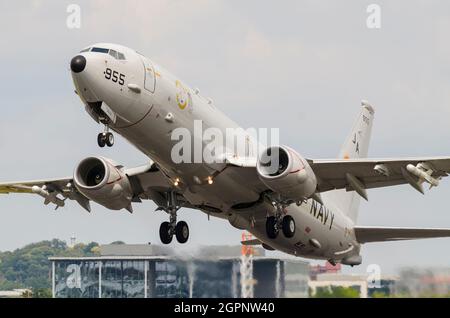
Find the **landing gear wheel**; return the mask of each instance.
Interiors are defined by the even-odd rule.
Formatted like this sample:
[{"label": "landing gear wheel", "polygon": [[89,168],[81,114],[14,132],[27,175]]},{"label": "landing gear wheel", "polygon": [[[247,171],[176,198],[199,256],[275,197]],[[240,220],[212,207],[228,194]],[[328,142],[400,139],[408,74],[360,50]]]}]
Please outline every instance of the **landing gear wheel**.
[{"label": "landing gear wheel", "polygon": [[282,229],[283,233],[286,238],[292,238],[295,234],[295,230],[296,228],[294,219],[289,215],[287,215],[283,218],[282,223]]},{"label": "landing gear wheel", "polygon": [[105,148],[106,142],[106,135],[105,133],[102,133],[98,134],[97,140],[99,147],[103,148],[104,146]]},{"label": "landing gear wheel", "polygon": [[275,216],[269,216],[266,221],[266,231],[267,235],[270,239],[274,239],[278,236],[279,230],[277,224],[277,220]]},{"label": "landing gear wheel", "polygon": [[106,144],[108,147],[112,147],[114,144],[114,136],[111,132],[107,132],[106,135],[105,140],[106,138]]},{"label": "landing gear wheel", "polygon": [[159,231],[160,237],[160,239],[163,244],[167,244],[171,243],[173,236],[172,232],[171,234],[171,230],[170,223],[168,222],[163,222],[160,227]]},{"label": "landing gear wheel", "polygon": [[178,242],[182,244],[186,243],[188,241],[189,235],[189,228],[186,222],[182,221],[178,222],[175,228],[175,234]]}]

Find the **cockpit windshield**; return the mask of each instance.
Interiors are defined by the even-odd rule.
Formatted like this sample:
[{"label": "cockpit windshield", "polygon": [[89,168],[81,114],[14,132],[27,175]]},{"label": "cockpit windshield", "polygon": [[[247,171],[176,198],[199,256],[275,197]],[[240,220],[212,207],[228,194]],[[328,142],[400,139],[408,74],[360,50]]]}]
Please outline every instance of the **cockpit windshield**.
[{"label": "cockpit windshield", "polygon": [[108,54],[109,50],[110,49],[103,48],[93,47],[91,51],[91,52],[104,53]]},{"label": "cockpit windshield", "polygon": [[125,55],[122,53],[115,50],[105,48],[95,47],[90,47],[85,49],[84,49],[79,53],[90,52],[99,53],[108,54],[118,60],[126,60]]}]

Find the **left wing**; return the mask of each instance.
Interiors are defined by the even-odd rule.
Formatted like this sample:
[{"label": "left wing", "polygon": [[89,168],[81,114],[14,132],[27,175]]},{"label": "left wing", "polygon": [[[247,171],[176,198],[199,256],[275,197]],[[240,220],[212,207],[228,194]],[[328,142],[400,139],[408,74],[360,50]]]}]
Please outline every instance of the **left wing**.
[{"label": "left wing", "polygon": [[[419,192],[424,193],[423,184],[426,183],[433,187],[438,186],[441,178],[448,176],[450,172],[450,157],[427,157],[423,158],[381,159],[343,159],[317,160],[307,159],[318,180],[317,192],[324,192],[336,189],[345,189],[348,191],[355,191],[367,199],[366,189],[386,187],[404,184],[408,184],[415,188]],[[226,164],[254,171],[247,180],[248,183],[253,185],[258,184],[260,189],[265,187],[260,181],[257,176],[256,169],[256,158],[250,158],[238,159],[230,157],[226,157]]]},{"label": "left wing", "polygon": [[385,227],[369,227],[359,226],[354,228],[356,238],[359,243],[381,242],[388,241],[410,240],[415,239],[435,238],[446,237],[450,237],[450,229],[443,229],[421,228],[407,228]]},{"label": "left wing", "polygon": [[382,159],[318,160],[308,160],[318,180],[318,191],[323,192],[335,189],[345,189],[348,191],[355,191],[367,199],[365,189],[376,188],[405,184],[409,184],[423,194],[423,183],[428,183],[431,187],[439,185],[440,178],[448,176],[450,169],[450,157],[431,157],[429,158]]}]

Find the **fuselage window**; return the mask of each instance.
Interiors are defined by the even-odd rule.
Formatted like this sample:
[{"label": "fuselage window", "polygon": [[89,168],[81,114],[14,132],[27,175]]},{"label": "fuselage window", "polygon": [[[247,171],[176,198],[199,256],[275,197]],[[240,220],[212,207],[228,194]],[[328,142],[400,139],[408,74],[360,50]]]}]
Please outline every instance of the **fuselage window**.
[{"label": "fuselage window", "polygon": [[98,48],[94,47],[95,48],[92,48],[91,52],[103,53],[108,54],[109,50],[109,49],[102,48]]},{"label": "fuselage window", "polygon": [[84,49],[81,51],[79,52],[81,53],[90,51],[91,48],[87,48],[85,49]]},{"label": "fuselage window", "polygon": [[121,60],[126,60],[125,55],[122,53],[118,52],[118,59]]}]

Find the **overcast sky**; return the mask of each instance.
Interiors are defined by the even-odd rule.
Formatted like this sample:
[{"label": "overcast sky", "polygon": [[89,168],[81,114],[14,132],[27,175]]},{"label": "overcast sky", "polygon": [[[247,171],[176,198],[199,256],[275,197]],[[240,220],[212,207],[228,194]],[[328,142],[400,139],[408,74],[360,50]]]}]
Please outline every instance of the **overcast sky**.
[{"label": "overcast sky", "polygon": [[[244,127],[280,127],[280,140],[310,158],[334,158],[359,111],[361,98],[369,100],[377,110],[369,153],[370,157],[393,157],[450,155],[450,43],[448,39],[450,28],[450,1],[260,1],[209,0],[171,1],[34,1],[0,2],[0,36],[2,43],[0,142],[0,181],[70,176],[78,162],[88,155],[103,155],[129,166],[142,164],[147,159],[118,135],[112,149],[98,149],[96,135],[102,129],[85,112],[71,82],[69,60],[82,48],[94,42],[112,42],[129,46],[141,52],[214,100],[217,106]],[[10,250],[38,240],[56,238],[67,240],[74,234],[79,241],[96,241],[102,243],[121,240],[131,243],[159,242],[158,231],[160,222],[166,218],[150,201],[135,206],[135,213],[109,211],[95,204],[90,215],[74,202],[57,211],[43,205],[42,198],[30,195],[6,195],[0,197],[0,250]],[[359,220],[362,225],[450,227],[450,180],[443,180],[442,185],[423,196],[409,186],[369,190],[369,203],[362,203]],[[422,266],[450,266],[449,239],[374,244],[362,247],[363,265],[353,271],[362,272],[368,264],[378,263],[386,274],[403,265]],[[178,216],[190,223],[191,235],[189,245],[174,244],[179,251],[187,252],[200,244],[239,244],[240,232],[221,219],[208,221],[203,213],[183,209]],[[81,5],[81,29],[68,29],[66,8],[71,2]],[[371,2],[381,5],[381,29],[368,29],[366,9]]]}]

